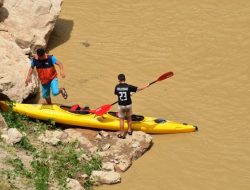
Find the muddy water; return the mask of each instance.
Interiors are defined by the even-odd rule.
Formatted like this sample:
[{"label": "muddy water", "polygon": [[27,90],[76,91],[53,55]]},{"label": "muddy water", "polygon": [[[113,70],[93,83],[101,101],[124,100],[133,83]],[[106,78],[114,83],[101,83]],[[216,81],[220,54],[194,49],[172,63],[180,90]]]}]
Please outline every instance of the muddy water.
[{"label": "muddy water", "polygon": [[146,0],[142,1],[122,0],[118,1],[112,0],[105,1],[99,0],[64,0],[63,9],[54,32],[49,43],[50,52],[57,56],[65,65],[66,79],[60,80],[60,84],[66,87],[69,93],[69,99],[65,102],[61,97],[57,97],[53,100],[60,103],[88,105],[95,108],[105,104],[114,102],[116,98],[113,94],[113,89],[117,81],[116,77],[120,73],[126,73],[129,84],[140,85],[150,82],[166,71],[173,71],[176,76],[156,84],[134,96],[134,112],[150,116],[162,117],[172,120],[194,124],[199,126],[199,132],[195,133],[168,135],[154,135],[154,145],[151,150],[138,160],[132,166],[126,173],[122,174],[122,183],[117,185],[99,187],[100,190],[130,190],[149,189],[160,190],[164,189],[179,190],[213,190],[217,189],[236,190],[243,190],[250,189],[250,118],[249,114],[250,76],[250,0],[201,0],[178,1],[162,0],[154,1]]}]

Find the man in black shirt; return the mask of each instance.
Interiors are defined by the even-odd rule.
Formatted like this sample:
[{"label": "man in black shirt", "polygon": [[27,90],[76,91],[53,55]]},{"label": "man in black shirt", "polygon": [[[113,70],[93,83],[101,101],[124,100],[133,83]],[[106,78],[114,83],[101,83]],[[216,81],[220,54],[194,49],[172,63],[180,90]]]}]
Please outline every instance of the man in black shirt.
[{"label": "man in black shirt", "polygon": [[125,138],[126,134],[124,130],[124,119],[127,118],[128,124],[128,134],[131,135],[132,135],[131,123],[132,123],[131,119],[132,111],[132,105],[131,94],[134,93],[135,93],[149,86],[149,84],[145,85],[147,86],[139,87],[134,86],[126,83],[126,79],[124,74],[119,74],[118,76],[119,84],[116,85],[114,94],[118,96],[118,105],[119,112],[118,110],[118,115],[120,119],[120,132],[118,135],[119,138]]}]

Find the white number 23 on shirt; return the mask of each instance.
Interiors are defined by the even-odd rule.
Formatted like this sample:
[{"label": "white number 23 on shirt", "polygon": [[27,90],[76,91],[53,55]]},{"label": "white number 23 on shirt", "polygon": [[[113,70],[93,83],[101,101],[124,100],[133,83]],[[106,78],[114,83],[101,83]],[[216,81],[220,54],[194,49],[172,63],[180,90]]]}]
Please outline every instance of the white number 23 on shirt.
[{"label": "white number 23 on shirt", "polygon": [[127,99],[127,93],[125,92],[119,92],[119,97],[121,101],[126,101]]}]

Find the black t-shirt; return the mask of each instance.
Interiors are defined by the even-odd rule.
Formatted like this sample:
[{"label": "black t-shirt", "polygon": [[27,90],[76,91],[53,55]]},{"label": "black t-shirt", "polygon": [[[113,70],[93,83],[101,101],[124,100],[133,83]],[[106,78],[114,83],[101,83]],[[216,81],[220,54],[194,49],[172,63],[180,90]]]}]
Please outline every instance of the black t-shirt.
[{"label": "black t-shirt", "polygon": [[128,105],[132,104],[131,96],[130,93],[132,92],[136,92],[138,87],[134,86],[124,83],[119,83],[121,84],[116,85],[114,94],[118,96],[118,104],[121,105]]}]

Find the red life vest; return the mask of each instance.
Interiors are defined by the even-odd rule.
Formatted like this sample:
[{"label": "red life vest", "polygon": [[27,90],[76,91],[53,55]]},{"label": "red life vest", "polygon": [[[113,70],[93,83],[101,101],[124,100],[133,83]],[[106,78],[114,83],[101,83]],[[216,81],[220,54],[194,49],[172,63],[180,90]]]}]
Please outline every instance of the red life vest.
[{"label": "red life vest", "polygon": [[41,84],[46,84],[53,80],[53,79],[57,77],[57,73],[54,65],[53,64],[52,59],[52,55],[44,55],[47,57],[44,59],[38,59],[38,57],[36,56],[33,57],[34,68],[35,66],[38,74],[38,76],[41,82]]}]

